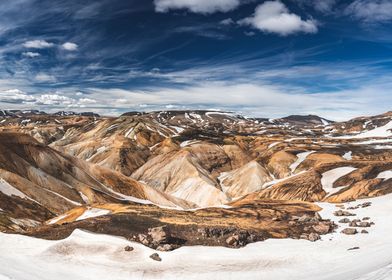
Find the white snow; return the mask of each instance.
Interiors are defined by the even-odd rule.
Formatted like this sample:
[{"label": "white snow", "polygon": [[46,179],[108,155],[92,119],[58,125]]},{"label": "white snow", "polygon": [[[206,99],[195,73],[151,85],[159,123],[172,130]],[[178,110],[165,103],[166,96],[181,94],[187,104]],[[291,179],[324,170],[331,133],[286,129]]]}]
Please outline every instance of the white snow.
[{"label": "white snow", "polygon": [[124,135],[127,139],[128,137],[132,132],[134,129],[134,127],[131,127]]},{"label": "white snow", "polygon": [[[304,240],[280,239],[270,239],[263,242],[254,243],[240,249],[232,249],[220,247],[204,247],[200,246],[184,247],[171,252],[158,252],[163,262],[152,261],[149,257],[155,251],[140,244],[128,241],[123,238],[89,233],[76,229],[69,238],[57,241],[42,240],[25,236],[0,233],[0,279],[34,280],[93,279],[195,279],[238,279],[289,280],[293,279],[310,280],[390,280],[392,273],[392,239],[388,237],[392,229],[389,216],[392,211],[392,195],[365,200],[374,203],[370,207],[354,210],[358,218],[369,216],[376,224],[368,229],[369,234],[358,234],[354,236],[349,236],[339,233],[343,228],[341,223],[337,232],[323,236],[321,241],[311,242]],[[322,208],[321,215],[336,221],[340,219],[332,214],[336,209],[333,204],[319,203]],[[127,245],[134,247],[134,252],[125,252],[123,248]],[[361,202],[345,203],[345,206],[352,206]],[[359,250],[346,250],[358,246]]]},{"label": "white snow", "polygon": [[321,179],[321,183],[325,192],[330,195],[335,193],[339,191],[342,187],[338,188],[333,188],[333,185],[335,181],[344,176],[350,173],[355,170],[357,169],[353,167],[339,167],[334,169],[333,169],[323,173]]},{"label": "white snow", "polygon": [[24,199],[25,198],[29,199],[26,195],[11,185],[6,181],[2,178],[0,178],[0,192],[8,196],[13,196],[11,195],[17,196]]},{"label": "white snow", "polygon": [[346,139],[361,138],[383,137],[388,137],[392,136],[392,131],[391,133],[392,125],[392,121],[391,121],[386,124],[386,125],[379,127],[373,129],[365,132],[354,135],[349,135],[337,137],[334,138]]},{"label": "white snow", "polygon": [[347,160],[352,160],[352,151],[348,151],[350,152],[346,152],[342,157]]},{"label": "white snow", "polygon": [[48,221],[47,220],[47,224],[54,224],[63,219],[67,217],[68,215],[69,214],[64,214],[62,215],[61,215],[52,219]]},{"label": "white snow", "polygon": [[328,121],[322,118],[320,119],[323,124],[324,126],[325,124],[325,126],[330,124]]},{"label": "white snow", "polygon": [[90,208],[90,207],[86,209],[83,214],[76,219],[76,221],[84,220],[84,219],[96,217],[106,215],[112,212],[106,209],[94,208]]},{"label": "white snow", "polygon": [[180,147],[184,147],[197,143],[201,142],[197,140],[189,140],[182,142],[181,144],[180,142]]},{"label": "white snow", "polygon": [[271,143],[268,147],[268,149],[270,149],[275,146],[279,144],[281,142],[275,142]]},{"label": "white snow", "polygon": [[382,180],[387,180],[392,178],[392,170],[386,170],[388,171],[384,171],[378,174],[377,178],[384,179]]},{"label": "white snow", "polygon": [[311,154],[315,152],[316,151],[306,151],[308,152],[303,152],[296,155],[297,156],[297,160],[292,164],[290,166],[291,172],[294,172],[299,165]]}]

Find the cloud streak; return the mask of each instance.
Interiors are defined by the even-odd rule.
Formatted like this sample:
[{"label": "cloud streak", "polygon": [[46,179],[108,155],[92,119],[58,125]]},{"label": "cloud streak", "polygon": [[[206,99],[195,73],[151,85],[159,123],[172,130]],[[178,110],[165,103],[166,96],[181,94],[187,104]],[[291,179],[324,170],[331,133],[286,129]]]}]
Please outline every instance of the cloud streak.
[{"label": "cloud streak", "polygon": [[194,13],[211,14],[217,12],[226,12],[236,9],[240,4],[240,0],[213,0],[215,1],[207,0],[154,0],[155,10],[158,12],[162,12],[164,13],[173,10],[184,9]]}]

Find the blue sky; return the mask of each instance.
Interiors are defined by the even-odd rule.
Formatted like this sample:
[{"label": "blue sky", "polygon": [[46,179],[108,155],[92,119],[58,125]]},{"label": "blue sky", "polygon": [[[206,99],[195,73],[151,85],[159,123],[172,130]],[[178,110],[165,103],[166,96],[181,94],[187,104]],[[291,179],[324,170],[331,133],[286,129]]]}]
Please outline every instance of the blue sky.
[{"label": "blue sky", "polygon": [[277,117],[293,114],[315,114],[338,120],[356,116],[381,113],[392,109],[392,0],[328,0],[322,1],[300,0],[264,1],[250,0],[69,0],[14,0],[0,2],[0,109],[25,109],[89,111],[113,115],[132,110],[213,109],[236,111],[250,116]]}]

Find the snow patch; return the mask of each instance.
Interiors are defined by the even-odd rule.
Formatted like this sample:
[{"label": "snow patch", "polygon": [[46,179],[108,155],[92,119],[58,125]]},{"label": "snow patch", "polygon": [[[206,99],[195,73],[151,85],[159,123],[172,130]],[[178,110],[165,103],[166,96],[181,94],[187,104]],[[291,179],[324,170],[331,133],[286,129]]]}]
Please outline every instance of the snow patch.
[{"label": "snow patch", "polygon": [[290,166],[291,172],[294,172],[299,165],[311,154],[315,152],[316,151],[306,151],[308,152],[303,152],[296,155],[297,156],[297,160],[292,164]]},{"label": "snow patch", "polygon": [[350,152],[346,152],[342,157],[347,160],[352,160],[352,151],[348,151]]},{"label": "snow patch", "polygon": [[375,178],[384,179],[382,180],[387,180],[392,178],[392,170],[386,170],[388,171],[384,171],[378,174],[379,175]]},{"label": "snow patch", "polygon": [[329,195],[333,194],[339,191],[342,187],[338,188],[333,188],[333,186],[334,182],[338,180],[340,178],[348,174],[357,169],[358,168],[350,167],[340,167],[333,169],[323,173],[321,179],[321,183],[325,192]]},{"label": "snow patch", "polygon": [[83,214],[76,219],[76,221],[78,221],[90,218],[106,215],[112,212],[106,209],[94,208],[90,208],[90,207],[86,209]]}]

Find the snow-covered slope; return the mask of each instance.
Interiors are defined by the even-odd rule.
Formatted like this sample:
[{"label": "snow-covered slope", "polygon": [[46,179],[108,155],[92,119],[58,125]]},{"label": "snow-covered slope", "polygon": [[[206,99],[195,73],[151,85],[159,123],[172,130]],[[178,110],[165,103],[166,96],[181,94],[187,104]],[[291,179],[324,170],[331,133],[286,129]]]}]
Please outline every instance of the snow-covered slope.
[{"label": "snow-covered slope", "polygon": [[[137,243],[130,242],[122,238],[88,233],[77,230],[67,239],[58,241],[47,241],[19,235],[0,234],[0,279],[34,280],[71,279],[216,279],[262,279],[345,280],[349,279],[364,280],[391,280],[392,270],[392,239],[388,237],[392,229],[390,214],[392,210],[391,195],[381,197],[370,199],[372,203],[370,207],[353,210],[358,218],[370,217],[375,224],[369,230],[369,234],[360,234],[353,236],[344,235],[339,232],[344,228],[341,223],[336,233],[323,236],[322,241],[315,243],[303,240],[283,239],[254,243],[237,250],[218,247],[184,247],[171,252],[158,252],[163,261],[157,262],[148,257],[155,251]],[[332,213],[337,209],[333,204],[321,203],[321,215],[338,220]],[[123,249],[127,244],[135,248],[132,252],[127,252]],[[362,201],[343,204],[347,207],[356,205]],[[359,249],[348,250],[355,247]]]}]

